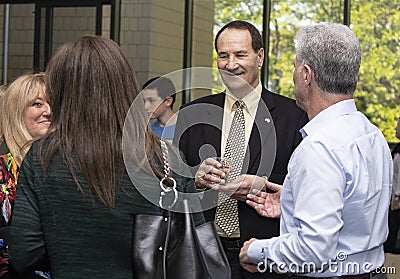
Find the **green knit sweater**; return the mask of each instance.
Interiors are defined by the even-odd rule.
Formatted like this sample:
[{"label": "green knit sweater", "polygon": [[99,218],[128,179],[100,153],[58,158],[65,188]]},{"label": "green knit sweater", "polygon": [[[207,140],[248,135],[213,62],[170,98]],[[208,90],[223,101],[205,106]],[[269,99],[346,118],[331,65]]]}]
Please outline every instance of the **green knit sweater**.
[{"label": "green knit sweater", "polygon": [[[83,175],[78,172],[83,192],[78,189],[71,175],[60,154],[54,156],[49,170],[45,179],[37,152],[38,144],[35,142],[26,156],[20,170],[11,230],[9,250],[11,264],[19,273],[34,269],[45,270],[51,270],[52,279],[68,278],[132,278],[132,254],[131,250],[133,233],[132,223],[135,215],[139,214],[162,215],[159,207],[150,202],[140,194],[131,181],[127,173],[123,175],[121,184],[116,193],[115,209],[111,210],[99,202],[96,196],[91,193]],[[193,179],[175,176],[179,190],[183,192],[195,192]],[[160,190],[157,180],[150,179],[143,186],[155,195],[160,195]],[[199,224],[205,221],[200,213],[194,215],[195,223]],[[146,174],[141,173],[142,177],[146,178]]]}]

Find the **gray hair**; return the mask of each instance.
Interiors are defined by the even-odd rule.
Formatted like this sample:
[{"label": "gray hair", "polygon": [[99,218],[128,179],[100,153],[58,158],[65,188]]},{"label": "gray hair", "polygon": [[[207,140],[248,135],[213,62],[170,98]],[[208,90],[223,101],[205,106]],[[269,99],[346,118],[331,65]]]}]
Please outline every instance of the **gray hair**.
[{"label": "gray hair", "polygon": [[361,48],[358,40],[354,33],[346,26],[341,24],[324,22],[314,25],[305,27],[299,30],[294,38],[297,58],[302,65],[307,64],[313,69],[316,82],[323,91],[335,94],[353,94],[356,88],[358,79],[358,73],[361,61]]}]

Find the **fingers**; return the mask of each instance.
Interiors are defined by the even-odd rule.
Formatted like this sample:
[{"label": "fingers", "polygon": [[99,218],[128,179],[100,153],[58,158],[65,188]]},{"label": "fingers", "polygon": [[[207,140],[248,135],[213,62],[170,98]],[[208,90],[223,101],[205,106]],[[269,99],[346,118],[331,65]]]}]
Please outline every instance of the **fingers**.
[{"label": "fingers", "polygon": [[246,270],[251,273],[255,273],[258,272],[257,265],[253,264],[249,264],[241,263],[241,266]]},{"label": "fingers", "polygon": [[224,192],[229,196],[234,199],[242,201],[245,201],[250,190],[250,186],[245,179],[246,175],[242,175],[240,176],[234,180],[220,187],[219,186],[219,190]]},{"label": "fingers", "polygon": [[202,162],[203,165],[203,163],[207,165],[213,166],[218,168],[222,167],[221,163],[219,162],[215,159],[211,157],[206,159]]},{"label": "fingers", "polygon": [[269,182],[271,181],[266,181],[265,185],[266,187],[267,188],[275,192],[281,191],[282,187],[283,186],[275,183]]},{"label": "fingers", "polygon": [[269,213],[265,210],[264,206],[256,202],[250,200],[246,200],[246,204],[247,204],[256,210],[256,212],[260,215],[264,217],[269,217]]},{"label": "fingers", "polygon": [[253,191],[257,192],[263,189],[265,178],[254,175],[243,174],[219,189],[220,190],[225,192],[229,194],[233,198],[242,201],[246,200],[249,193]]},{"label": "fingers", "polygon": [[217,190],[218,188],[218,184],[224,184],[225,182],[224,180],[215,176],[214,176],[210,173],[200,173],[195,179],[195,184],[198,190],[204,190],[207,188],[214,189],[212,190]]},{"label": "fingers", "polygon": [[268,196],[268,193],[262,191],[257,189],[252,189],[252,190],[247,196],[247,198],[261,204],[264,204],[265,202],[266,197]]},{"label": "fingers", "polygon": [[266,178],[255,175],[243,174],[238,177],[232,181],[236,186],[247,190],[247,193],[250,193],[252,189],[259,191],[264,189],[265,179]]},{"label": "fingers", "polygon": [[211,171],[208,173],[204,174],[201,178],[205,183],[212,184],[225,184],[225,180],[223,179],[222,179],[215,174],[215,172]]},{"label": "fingers", "polygon": [[243,246],[240,251],[239,256],[239,260],[242,267],[248,271],[254,273],[258,271],[257,268],[257,266],[253,263],[252,263],[248,257],[248,249],[251,243],[257,239],[253,238],[244,243]]},{"label": "fingers", "polygon": [[[221,163],[216,160],[213,158],[206,158],[208,159],[204,160],[199,169],[200,170],[205,173],[208,173],[212,175],[220,178],[223,179],[225,178],[226,174],[223,169]],[[208,179],[211,180],[213,179]]]},{"label": "fingers", "polygon": [[218,189],[218,185],[225,184],[225,180],[224,179],[226,175],[224,171],[221,169],[222,165],[216,160],[212,158],[208,158],[202,162],[196,174],[195,179],[195,184],[198,190],[205,190],[205,188],[208,188],[216,190]]},{"label": "fingers", "polygon": [[246,200],[246,203],[250,206],[255,209],[258,214],[263,217],[274,218],[279,218],[280,214],[279,212],[275,212],[273,208],[267,208],[263,205],[250,200]]},{"label": "fingers", "polygon": [[213,158],[207,158],[207,159],[203,161],[200,167],[204,166],[203,167],[204,169],[202,170],[206,173],[210,173],[221,177],[225,177],[225,173],[222,168],[222,164],[220,162]]},{"label": "fingers", "polygon": [[[202,162],[196,174],[196,177],[200,177],[204,179],[206,174],[210,172],[211,172],[214,167],[214,163],[212,158],[209,158]],[[219,163],[217,162],[216,162],[217,164]]]},{"label": "fingers", "polygon": [[246,204],[247,204],[253,208],[257,211],[258,205],[259,205],[258,203],[248,199],[247,201],[246,199]]}]

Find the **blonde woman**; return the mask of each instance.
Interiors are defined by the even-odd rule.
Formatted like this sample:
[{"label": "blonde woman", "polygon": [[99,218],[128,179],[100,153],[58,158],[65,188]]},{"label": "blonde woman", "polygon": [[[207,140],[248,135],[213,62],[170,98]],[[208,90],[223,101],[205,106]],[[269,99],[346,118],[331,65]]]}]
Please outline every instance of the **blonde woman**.
[{"label": "blonde woman", "polygon": [[1,99],[1,105],[0,109],[2,116],[1,120],[0,143],[2,145],[6,144],[9,150],[19,166],[28,150],[32,141],[41,137],[46,133],[50,123],[50,108],[44,90],[44,73],[26,74],[19,77],[11,83]]},{"label": "blonde woman", "polygon": [[[44,73],[26,74],[21,76],[16,79],[1,93],[0,106],[0,111],[1,115],[0,122],[0,211],[0,242],[3,241],[3,245],[6,246],[8,237],[8,227],[10,223],[12,210],[14,202],[19,169],[23,159],[30,147],[33,141],[43,136],[47,131],[50,124],[50,109],[44,89],[45,88]],[[0,255],[0,279],[8,270],[8,263],[5,259],[4,255]],[[2,86],[2,90],[6,87]]]}]

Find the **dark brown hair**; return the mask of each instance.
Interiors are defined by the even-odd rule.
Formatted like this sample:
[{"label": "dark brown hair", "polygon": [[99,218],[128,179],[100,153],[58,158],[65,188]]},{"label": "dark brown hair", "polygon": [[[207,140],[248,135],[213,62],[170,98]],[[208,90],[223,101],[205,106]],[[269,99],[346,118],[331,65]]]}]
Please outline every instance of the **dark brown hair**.
[{"label": "dark brown hair", "polygon": [[[52,123],[49,129],[51,131],[42,141],[40,148],[45,173],[49,170],[51,159],[57,150],[61,153],[79,189],[82,190],[77,174],[77,169],[85,175],[91,190],[103,204],[110,208],[114,207],[116,187],[125,170],[122,147],[122,137],[125,118],[133,101],[138,95],[140,90],[133,70],[119,46],[112,40],[98,36],[84,36],[61,47],[48,64],[46,75],[46,90],[52,110]],[[161,156],[160,148],[156,138],[149,130],[144,107],[137,107],[133,112],[135,120],[132,124],[137,138],[147,137],[145,151],[139,143],[131,147],[132,151],[139,160],[150,157],[150,165],[155,168],[154,155]],[[71,155],[76,154],[76,163]],[[47,149],[42,149],[46,143]],[[160,177],[160,171],[155,170]]]},{"label": "dark brown hair", "polygon": [[251,36],[252,42],[252,47],[254,51],[254,52],[258,52],[262,47],[263,49],[263,42],[261,34],[255,26],[248,22],[240,20],[236,20],[228,23],[219,30],[215,38],[214,45],[216,52],[218,53],[217,41],[222,32],[227,29],[231,29],[248,30]]},{"label": "dark brown hair", "polygon": [[156,90],[159,97],[160,97],[164,100],[169,97],[173,98],[170,106],[172,110],[174,104],[176,99],[175,93],[176,95],[176,89],[172,81],[168,77],[160,76],[162,77],[158,76],[150,79],[146,81],[143,85],[143,89],[149,89]]}]

